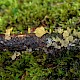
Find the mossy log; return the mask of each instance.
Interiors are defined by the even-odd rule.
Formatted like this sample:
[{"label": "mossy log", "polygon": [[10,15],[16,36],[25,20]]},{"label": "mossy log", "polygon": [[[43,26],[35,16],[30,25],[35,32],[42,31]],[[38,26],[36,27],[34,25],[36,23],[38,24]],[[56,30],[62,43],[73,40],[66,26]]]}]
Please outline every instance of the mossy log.
[{"label": "mossy log", "polygon": [[[5,37],[2,33],[0,36],[0,51],[8,51],[6,50],[13,51],[25,51],[30,49],[32,51],[39,50],[40,49],[44,51],[46,53],[52,53],[50,54],[58,53],[62,51],[68,50],[73,51],[80,51],[80,39],[76,39],[71,43],[68,44],[67,47],[64,47],[64,46],[60,48],[55,48],[54,42],[55,43],[60,46],[60,44],[55,42],[56,41],[52,40],[51,36],[55,36],[55,34],[46,34],[44,35],[40,38],[36,36],[34,35],[36,34],[28,34],[24,36],[25,35],[21,36],[23,35],[13,35],[15,36],[12,35],[10,40],[5,40]],[[59,36],[61,37],[60,34]]]}]

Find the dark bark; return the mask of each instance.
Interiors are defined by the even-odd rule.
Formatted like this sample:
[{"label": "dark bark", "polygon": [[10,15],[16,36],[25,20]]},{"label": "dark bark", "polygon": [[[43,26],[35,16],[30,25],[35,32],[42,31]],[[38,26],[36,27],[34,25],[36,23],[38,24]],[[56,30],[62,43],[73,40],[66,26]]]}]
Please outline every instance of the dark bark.
[{"label": "dark bark", "polygon": [[[40,38],[34,35],[34,34],[30,34],[23,37],[13,36],[12,36],[10,40],[5,40],[4,35],[0,35],[0,51],[8,51],[6,50],[13,51],[26,51],[26,49],[32,49],[32,51],[39,50],[40,49],[44,50],[45,53],[49,53],[53,54],[62,52],[63,51],[69,50],[70,51],[80,51],[80,39],[75,39],[75,42],[73,43],[68,43],[70,44],[66,47],[62,47],[61,49],[53,48],[55,47],[51,45],[47,47],[48,43],[47,41],[48,37],[50,39],[51,36],[56,36],[53,34],[46,34]],[[74,45],[75,43],[75,47]]]}]

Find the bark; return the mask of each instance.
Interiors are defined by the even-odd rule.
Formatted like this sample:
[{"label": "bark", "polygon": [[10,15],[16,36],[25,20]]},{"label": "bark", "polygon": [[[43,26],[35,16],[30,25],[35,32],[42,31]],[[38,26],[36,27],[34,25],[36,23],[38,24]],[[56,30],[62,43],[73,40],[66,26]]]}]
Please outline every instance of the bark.
[{"label": "bark", "polygon": [[[21,36],[23,35],[12,35],[10,40],[5,40],[5,36],[3,34],[1,35],[0,36],[0,51],[8,51],[6,50],[13,51],[25,51],[31,49],[33,51],[38,50],[42,50],[46,53],[50,53],[53,54],[62,52],[67,50],[72,51],[80,51],[80,39],[74,39],[76,40],[72,43],[68,43],[70,44],[66,47],[63,47],[59,49],[55,48],[53,45],[49,45],[49,46],[47,45],[51,43],[49,42],[54,43],[51,39],[51,36],[55,36],[55,34],[46,34],[40,38],[36,36],[34,35],[36,34],[30,34],[23,36],[25,35]],[[61,38],[63,37],[59,35]]]}]

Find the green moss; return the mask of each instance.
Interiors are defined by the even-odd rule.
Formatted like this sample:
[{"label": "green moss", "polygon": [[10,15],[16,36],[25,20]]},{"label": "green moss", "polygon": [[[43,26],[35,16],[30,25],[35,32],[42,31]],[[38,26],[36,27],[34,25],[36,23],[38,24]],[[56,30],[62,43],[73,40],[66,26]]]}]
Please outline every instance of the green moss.
[{"label": "green moss", "polygon": [[[16,33],[17,35],[18,31],[25,33],[24,32],[24,30],[28,28],[26,27],[36,27],[40,25],[43,25],[42,22],[45,22],[46,26],[47,26],[46,29],[49,30],[51,29],[51,32],[53,32],[54,28],[61,27],[64,29],[65,29],[68,27],[69,27],[73,30],[76,28],[77,31],[80,32],[80,0],[43,0],[1,0],[0,3],[0,33],[4,33],[7,27],[12,27],[14,28],[12,33]],[[46,54],[41,51],[42,52],[36,52],[36,51],[32,53],[23,52],[18,58],[13,61],[11,58],[11,57],[13,54],[13,53],[8,51],[6,52],[1,52],[0,50],[0,80],[20,80],[23,76],[24,80],[59,80],[57,79],[66,80],[73,80],[80,79],[80,58],[78,55],[80,55],[80,52],[75,52],[63,51],[62,53],[55,56],[50,54]],[[46,17],[47,15],[47,19]]]},{"label": "green moss", "polygon": [[[32,1],[34,0],[26,1],[27,0],[21,1],[13,0],[9,1],[11,0],[7,0],[5,1],[1,1],[0,4],[0,16],[1,14],[0,20],[1,24],[0,22],[0,29],[3,33],[7,26],[8,27],[13,27],[18,29],[15,30],[18,30],[22,31],[28,27],[28,26],[33,27],[39,26],[42,20],[45,20],[45,16],[48,16],[49,18],[50,19],[46,22],[48,26],[55,26],[56,28],[55,24],[61,25],[62,24],[64,25],[71,20],[72,21],[71,24],[73,28],[73,25],[72,25],[74,21],[73,21],[74,19],[72,18],[75,18],[75,20],[79,20],[80,11],[79,10],[79,2],[78,0],[76,1],[72,0],[70,1],[66,1],[60,0],[56,1],[50,0],[51,1],[47,0],[43,0],[42,2],[42,0],[38,1],[36,0]],[[19,26],[21,28],[18,28]],[[74,23],[75,24],[77,21]]]}]

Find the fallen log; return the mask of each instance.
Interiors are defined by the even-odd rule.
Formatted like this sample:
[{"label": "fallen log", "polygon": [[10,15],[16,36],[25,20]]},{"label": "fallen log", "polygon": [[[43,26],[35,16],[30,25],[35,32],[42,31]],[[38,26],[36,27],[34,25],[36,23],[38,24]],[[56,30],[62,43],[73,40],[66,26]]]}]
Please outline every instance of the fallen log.
[{"label": "fallen log", "polygon": [[[68,50],[71,51],[80,51],[80,39],[75,38],[72,43],[71,41],[69,44],[68,43],[66,47],[62,46],[63,47],[60,47],[61,43],[60,45],[59,43],[54,41],[52,38],[52,36],[56,36],[55,35],[54,33],[50,34],[46,34],[44,35],[40,38],[38,37],[34,34],[29,34],[21,36],[23,35],[16,35],[12,36],[11,34],[11,39],[9,40],[5,40],[4,36],[5,37],[2,33],[0,36],[0,51],[8,51],[6,50],[13,51],[25,51],[31,49],[29,50],[33,51],[41,49],[46,53],[51,53],[52,54],[56,53],[60,53],[60,52]],[[60,34],[56,35],[57,36],[59,36],[62,40],[62,35],[58,35]],[[54,47],[57,46],[59,47]]]}]

